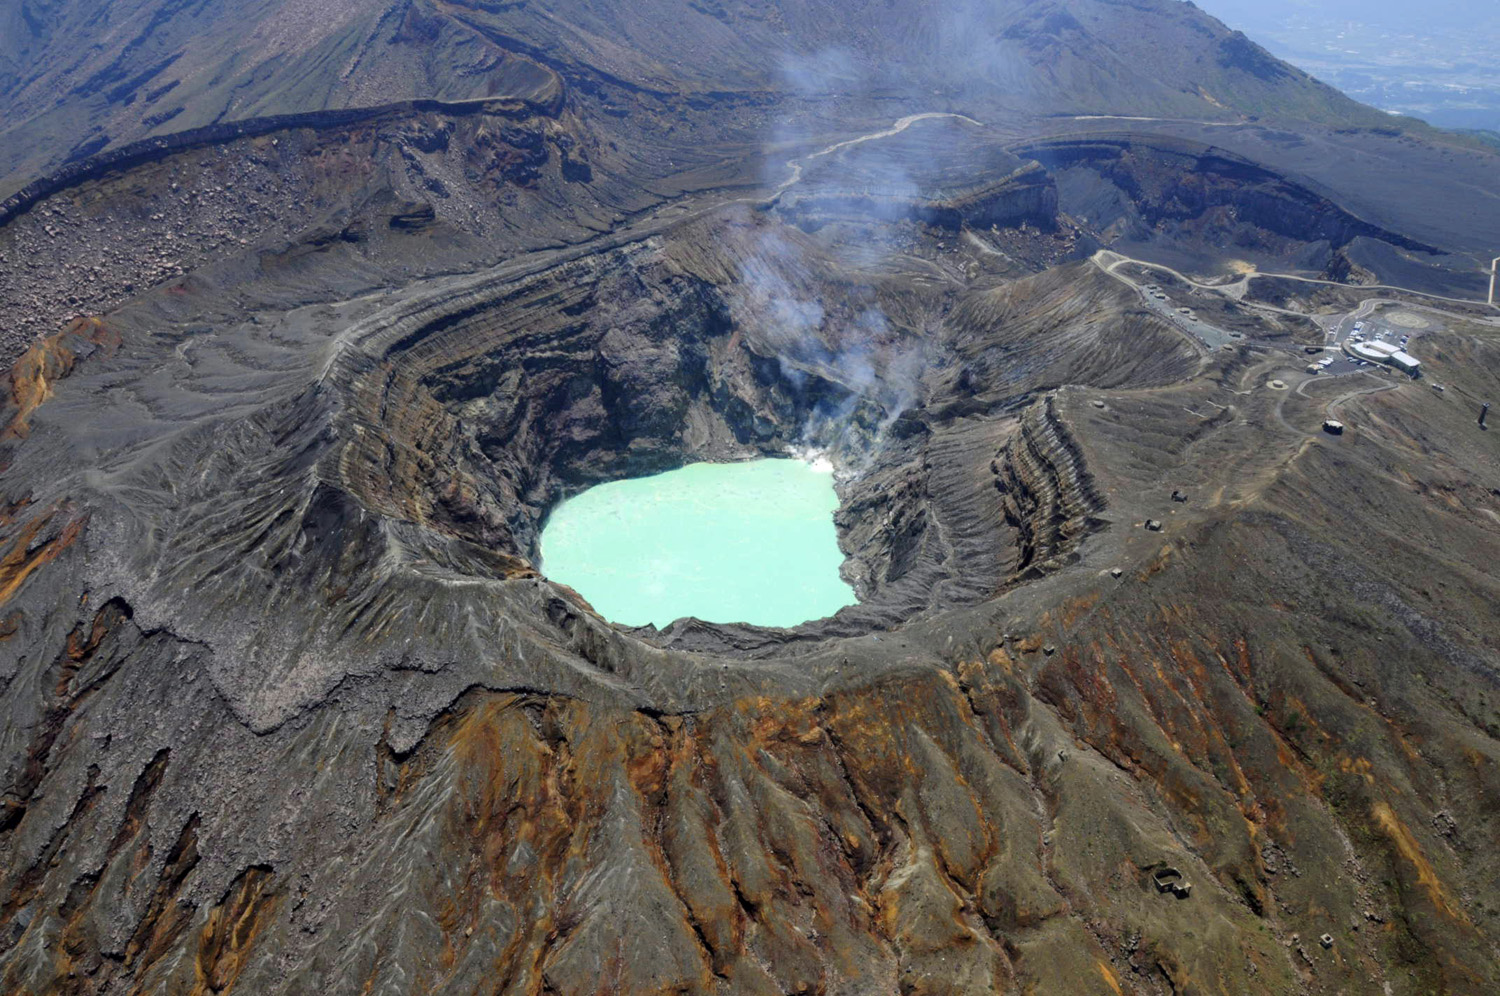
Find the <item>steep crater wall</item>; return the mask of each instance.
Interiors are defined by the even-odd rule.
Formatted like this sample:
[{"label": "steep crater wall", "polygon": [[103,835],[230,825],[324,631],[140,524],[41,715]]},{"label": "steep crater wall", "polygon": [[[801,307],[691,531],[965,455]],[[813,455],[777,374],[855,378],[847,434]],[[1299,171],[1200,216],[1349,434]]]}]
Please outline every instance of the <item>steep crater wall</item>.
[{"label": "steep crater wall", "polygon": [[[776,338],[784,329],[737,321],[733,287],[688,271],[658,246],[639,244],[571,263],[499,289],[458,297],[381,331],[337,362],[353,447],[337,463],[345,485],[360,503],[470,545],[500,552],[516,565],[534,564],[546,516],[559,500],[595,484],[669,470],[692,462],[738,460],[810,448],[827,451],[841,470],[839,527],[848,561],[844,572],[864,600],[818,632],[819,636],[889,625],[931,604],[935,586],[960,572],[959,555],[925,537],[931,499],[922,468],[934,435],[919,417],[904,416],[886,379],[911,345],[899,328],[858,341],[858,365],[848,358],[837,320],[799,344]],[[745,650],[779,641],[744,631],[728,641]],[[982,466],[995,446],[991,443],[965,462]],[[998,563],[1000,550],[973,550]],[[920,395],[907,395],[904,403],[921,406]],[[973,590],[968,602],[994,592]]]}]

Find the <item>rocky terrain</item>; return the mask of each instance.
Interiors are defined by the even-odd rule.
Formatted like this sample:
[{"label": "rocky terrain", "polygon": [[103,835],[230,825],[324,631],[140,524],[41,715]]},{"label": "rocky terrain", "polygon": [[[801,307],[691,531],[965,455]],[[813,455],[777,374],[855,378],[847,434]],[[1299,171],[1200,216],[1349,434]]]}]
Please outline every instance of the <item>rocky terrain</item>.
[{"label": "rocky terrain", "polygon": [[[1500,461],[1478,406],[1500,395],[1500,314],[1480,303],[1482,247],[1500,241],[1500,211],[1476,184],[1495,156],[1422,130],[1404,131],[1282,64],[1188,5],[1167,2],[829,6],[821,3],[319,4],[316,18],[278,4],[25,2],[0,41],[8,198],[0,208],[0,319],[10,367],[0,401],[0,978],[7,993],[203,993],[1484,994],[1500,989]],[[538,535],[552,506],[589,485],[679,466],[814,449],[836,464],[840,545],[860,603],[789,630],[681,619],[662,630],[617,627],[537,568]],[[1308,352],[1353,314],[1420,330],[1421,381],[1372,370],[1309,375]]]}]

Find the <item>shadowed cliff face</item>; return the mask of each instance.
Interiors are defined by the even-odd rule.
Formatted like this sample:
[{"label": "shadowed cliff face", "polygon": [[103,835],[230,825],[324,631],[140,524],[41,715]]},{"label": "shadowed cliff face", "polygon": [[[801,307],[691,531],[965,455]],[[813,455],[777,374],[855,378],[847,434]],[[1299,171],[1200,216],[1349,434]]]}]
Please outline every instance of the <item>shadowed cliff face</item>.
[{"label": "shadowed cliff face", "polygon": [[1092,211],[1092,223],[1101,230],[1115,225],[1130,239],[1145,241],[1155,232],[1171,231],[1171,242],[1180,245],[1199,240],[1276,254],[1290,244],[1326,242],[1337,252],[1359,237],[1379,239],[1409,252],[1433,254],[1440,250],[1367,223],[1307,188],[1258,165],[1218,149],[1168,141],[1148,141],[1118,135],[1055,140],[1018,147],[1017,153],[1034,158],[1065,178],[1075,202],[1068,208],[1081,214]]},{"label": "shadowed cliff face", "polygon": [[[1498,986],[1499,463],[1472,409],[1500,392],[1500,340],[1482,308],[1381,291],[1420,333],[1426,381],[1304,375],[1316,318],[1377,311],[1371,289],[1258,278],[1228,294],[1091,255],[1101,244],[1167,259],[1207,284],[1243,258],[1339,277],[1364,259],[1460,270],[1440,240],[1373,223],[1317,184],[1202,143],[1144,134],[1026,139],[1016,117],[980,121],[1000,81],[1065,111],[1131,111],[1078,97],[1123,79],[1142,112],[1250,114],[1260,88],[1289,108],[1324,92],[1179,4],[960,5],[936,21],[903,8],[858,21],[842,54],[825,52],[830,12],[814,4],[650,8],[422,3],[332,11],[293,34],[273,3],[245,10],[251,47],[347,68],[349,88],[312,101],[322,67],[277,102],[249,86],[246,113],[158,144],[121,148],[30,185],[0,219],[0,287],[15,365],[0,387],[0,981],[15,993],[1098,993],[1492,993]],[[813,451],[836,464],[843,567],[861,603],[787,631],[680,619],[666,630],[618,628],[536,569],[537,535],[556,501],[592,484],[686,464]],[[1218,349],[1130,284],[1154,279],[1236,332]],[[107,69],[114,123],[177,91]],[[892,44],[944,52],[961,36],[976,63],[879,69]],[[26,53],[0,47],[0,67],[43,65],[76,28],[59,14]],[[1187,36],[1241,89],[1181,88]],[[110,58],[123,67],[218,8],[199,4]],[[1158,50],[1156,71],[1100,62],[1104,45]],[[414,66],[449,84],[431,100],[402,100]],[[960,116],[925,101],[989,94]],[[153,14],[146,2],[109,11],[123,25]]]}]

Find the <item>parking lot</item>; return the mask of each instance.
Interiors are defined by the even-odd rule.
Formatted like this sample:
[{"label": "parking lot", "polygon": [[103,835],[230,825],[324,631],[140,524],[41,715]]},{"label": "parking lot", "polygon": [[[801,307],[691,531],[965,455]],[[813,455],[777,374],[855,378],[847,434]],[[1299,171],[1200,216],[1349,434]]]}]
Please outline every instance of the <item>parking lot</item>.
[{"label": "parking lot", "polygon": [[1316,353],[1306,355],[1308,366],[1315,365],[1319,367],[1318,373],[1331,376],[1356,372],[1361,369],[1359,363],[1346,355],[1336,346],[1330,346],[1319,349]]},{"label": "parking lot", "polygon": [[1382,365],[1368,360],[1357,360],[1348,356],[1343,349],[1346,342],[1369,342],[1386,343],[1411,352],[1420,359],[1416,344],[1423,332],[1432,330],[1435,324],[1432,320],[1408,311],[1388,310],[1366,317],[1361,314],[1366,309],[1362,308],[1346,316],[1331,328],[1328,344],[1321,350],[1307,355],[1308,364],[1320,366],[1319,373],[1331,376],[1375,368]]},{"label": "parking lot", "polygon": [[1233,341],[1243,339],[1242,333],[1219,328],[1202,320],[1192,308],[1177,305],[1159,285],[1153,283],[1139,288],[1148,306],[1155,312],[1168,320],[1211,350],[1216,350]]}]

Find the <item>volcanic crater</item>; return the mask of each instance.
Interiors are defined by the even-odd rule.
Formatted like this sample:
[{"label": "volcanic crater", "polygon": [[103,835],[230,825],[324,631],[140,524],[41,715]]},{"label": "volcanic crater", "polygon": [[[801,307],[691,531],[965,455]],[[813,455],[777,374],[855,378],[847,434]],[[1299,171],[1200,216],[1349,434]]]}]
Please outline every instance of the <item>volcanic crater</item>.
[{"label": "volcanic crater", "polygon": [[[771,652],[786,644],[889,628],[922,611],[982,601],[1020,573],[1054,561],[1077,542],[1098,503],[1066,431],[1033,396],[1032,385],[985,378],[985,357],[964,339],[964,316],[951,287],[927,294],[925,326],[899,326],[884,316],[914,307],[906,285],[878,272],[852,272],[813,239],[758,213],[735,211],[704,220],[683,232],[541,271],[502,288],[467,287],[341,335],[322,387],[337,397],[339,433],[354,440],[337,461],[339,480],[360,504],[406,517],[470,550],[487,577],[514,578],[533,574],[542,524],[556,502],[593,484],[664,471],[691,463],[819,451],[836,464],[841,505],[836,521],[860,604],[784,633],[687,619],[663,632],[637,631],[657,644],[725,652]],[[1166,342],[1166,370],[1186,364],[1181,348]],[[816,314],[796,313],[798,303],[818,302]]]},{"label": "volcanic crater", "polygon": [[[0,161],[37,167],[102,148],[41,178],[7,177],[0,217],[0,303],[13,320],[0,440],[0,986],[12,992],[700,994],[1272,993],[1497,991],[1500,601],[1500,465],[1473,409],[1500,392],[1495,315],[1473,299],[1493,155],[1410,132],[1261,54],[1188,3],[1019,4],[803,3],[498,4],[413,2],[394,18],[358,4],[305,30],[327,47],[270,50],[253,80],[236,46],[121,80],[120,105],[28,116]],[[600,481],[811,448],[838,467],[840,541],[860,603],[788,630],[682,620],[662,630],[617,627],[537,570],[538,535],[556,502]],[[1425,381],[1305,371],[1330,327],[1416,314]],[[74,55],[44,46],[18,103],[67,79]],[[98,12],[64,2],[58,46],[86,35]],[[142,0],[138,26],[165,47],[181,25]],[[1433,187],[1408,200],[1413,168]]]}]

